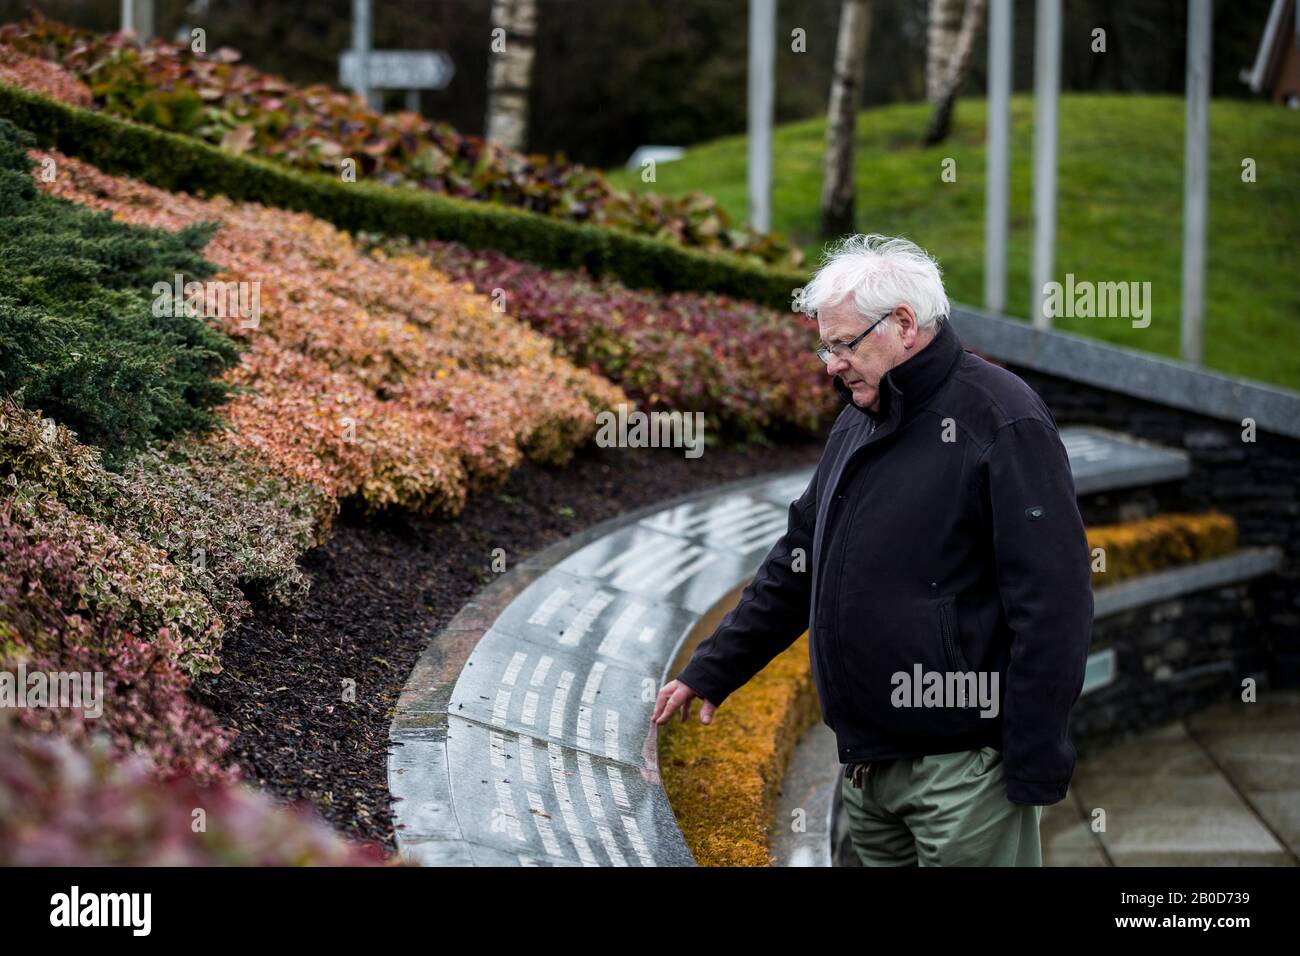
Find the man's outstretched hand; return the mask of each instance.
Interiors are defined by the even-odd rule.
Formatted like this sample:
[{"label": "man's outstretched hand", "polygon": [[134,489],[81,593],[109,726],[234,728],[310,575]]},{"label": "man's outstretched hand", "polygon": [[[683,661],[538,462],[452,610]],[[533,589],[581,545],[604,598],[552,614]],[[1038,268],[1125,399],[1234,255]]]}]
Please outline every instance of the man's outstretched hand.
[{"label": "man's outstretched hand", "polygon": [[[682,723],[689,719],[692,702],[697,696],[691,688],[678,680],[672,680],[660,690],[657,697],[655,710],[652,719],[654,723],[662,725],[671,719],[674,712],[680,710]],[[717,707],[705,699],[701,698],[702,706],[700,713],[700,721],[704,724],[710,724]]]}]

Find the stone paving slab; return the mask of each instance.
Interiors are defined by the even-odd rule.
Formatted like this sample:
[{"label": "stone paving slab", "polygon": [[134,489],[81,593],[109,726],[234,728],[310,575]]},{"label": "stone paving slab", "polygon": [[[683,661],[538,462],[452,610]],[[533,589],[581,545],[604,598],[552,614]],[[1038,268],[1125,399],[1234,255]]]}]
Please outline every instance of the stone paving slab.
[{"label": "stone paving slab", "polygon": [[1246,801],[1233,783],[1188,732],[1184,723],[1177,722],[1106,749],[1077,765],[1072,789],[1087,815],[1097,808],[1105,810],[1105,829],[1097,835],[1109,858],[1118,866],[1291,865],[1295,860]]},{"label": "stone paving slab", "polygon": [[756,566],[777,538],[784,534],[788,524],[789,504],[804,491],[801,485],[783,507],[752,494],[731,496],[722,501],[712,500],[684,504],[661,511],[638,522],[643,527],[685,538],[700,549],[721,549],[754,560]]},{"label": "stone paving slab", "polygon": [[1300,692],[1263,690],[1255,703],[1234,702],[1209,709],[1187,719],[1190,733],[1210,755],[1252,808],[1293,855],[1300,857]]},{"label": "stone paving slab", "polygon": [[449,841],[462,839],[462,832],[452,807],[446,736],[446,718],[444,714],[442,728],[423,732],[405,732],[395,737],[389,760],[389,784],[392,795],[397,802],[393,811],[399,826],[399,842],[436,840]]},{"label": "stone paving slab", "polygon": [[675,534],[667,534],[639,524],[620,529],[588,545],[556,565],[556,570],[587,579],[609,589],[678,605],[700,616],[731,590],[737,581],[754,572],[766,552],[782,533],[775,532],[760,551],[753,549],[746,553],[730,552],[701,544]]},{"label": "stone paving slab", "polygon": [[447,753],[453,803],[459,825],[472,842],[553,862],[576,862],[586,865],[690,865],[692,861],[656,774],[528,735],[509,732],[451,716],[448,729]]},{"label": "stone paving slab", "polygon": [[[1040,826],[1044,866],[1115,866],[1296,865],[1300,860],[1300,691],[1273,691],[1258,704],[1225,703],[1103,749],[1079,761],[1066,799],[1043,809]],[[772,848],[779,866],[830,865],[830,844],[810,846],[824,831],[810,811],[809,832],[804,838],[786,833],[791,807],[813,805],[837,783],[842,767],[835,760],[832,733],[821,723],[802,738],[789,768],[773,830]],[[1105,810],[1105,831],[1093,832],[1092,823],[1096,809]]]},{"label": "stone paving slab", "polygon": [[1043,808],[1040,820],[1040,838],[1044,867],[1104,867],[1110,864],[1096,835],[1091,831],[1088,819],[1081,813],[1071,790],[1063,801]]}]

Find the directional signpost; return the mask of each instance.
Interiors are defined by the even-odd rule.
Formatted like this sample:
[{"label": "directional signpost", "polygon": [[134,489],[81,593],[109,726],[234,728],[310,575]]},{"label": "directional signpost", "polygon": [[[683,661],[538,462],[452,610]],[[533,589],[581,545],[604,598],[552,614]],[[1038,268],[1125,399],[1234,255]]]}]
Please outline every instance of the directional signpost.
[{"label": "directional signpost", "polygon": [[444,89],[450,82],[455,71],[450,57],[444,51],[376,51],[371,49],[371,0],[353,0],[352,48],[340,56],[340,84],[353,90],[365,98],[372,108],[380,107],[375,91],[387,89],[407,90],[406,109],[418,113],[418,91],[424,89]]},{"label": "directional signpost", "polygon": [[[364,80],[359,65],[361,58],[356,51],[348,50],[340,56],[340,84],[359,92],[389,89],[404,89],[410,94],[423,89],[445,89],[454,74],[454,67],[448,55],[441,51],[369,51],[364,55],[365,67]],[[407,108],[415,110],[409,94]]]}]

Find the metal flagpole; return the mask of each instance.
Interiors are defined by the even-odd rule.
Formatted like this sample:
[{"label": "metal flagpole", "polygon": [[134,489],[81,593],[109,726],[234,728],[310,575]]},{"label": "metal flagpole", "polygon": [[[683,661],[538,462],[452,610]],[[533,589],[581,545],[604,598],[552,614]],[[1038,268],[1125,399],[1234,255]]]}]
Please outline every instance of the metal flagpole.
[{"label": "metal flagpole", "polygon": [[988,28],[988,76],[987,113],[984,302],[986,310],[994,314],[1003,314],[1006,308],[1006,255],[1008,220],[1009,138],[1012,69],[1012,0],[990,0]]},{"label": "metal flagpole", "polygon": [[1181,304],[1181,357],[1187,362],[1201,364],[1203,360],[1204,284],[1206,253],[1209,113],[1212,18],[1212,0],[1189,0],[1185,95],[1186,107],[1185,132],[1184,199]]},{"label": "metal flagpole", "polygon": [[1053,279],[1054,257],[1060,56],[1061,38],[1061,0],[1036,0],[1035,77],[1034,93],[1035,103],[1033,205],[1033,244],[1031,306],[1034,327],[1044,329],[1051,327],[1051,318],[1044,314],[1045,286]]},{"label": "metal flagpole", "polygon": [[750,0],[749,15],[748,128],[748,201],[749,223],[752,228],[765,232],[771,229],[772,132],[774,101],[774,85],[776,0]]}]

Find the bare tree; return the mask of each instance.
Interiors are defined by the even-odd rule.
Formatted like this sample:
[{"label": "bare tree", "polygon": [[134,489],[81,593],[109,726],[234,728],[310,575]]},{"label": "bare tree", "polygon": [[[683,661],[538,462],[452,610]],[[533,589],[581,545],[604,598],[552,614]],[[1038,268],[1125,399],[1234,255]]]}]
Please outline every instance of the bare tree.
[{"label": "bare tree", "polygon": [[855,132],[870,21],[870,3],[866,0],[843,0],[842,5],[828,111],[827,134],[821,201],[821,232],[824,239],[853,231],[855,195],[854,162]]},{"label": "bare tree", "polygon": [[[946,139],[949,133],[957,95],[968,72],[980,24],[983,20],[986,7],[986,0],[965,0],[965,12],[960,21],[960,27],[939,80],[936,95],[930,98],[935,107],[929,125],[923,138],[923,144],[927,146],[934,145]],[[949,0],[933,0],[932,9],[945,3]],[[934,26],[932,22],[931,29],[932,41],[934,36]],[[931,76],[928,72],[927,85]]]},{"label": "bare tree", "polygon": [[535,45],[535,35],[537,15],[536,0],[493,0],[491,14],[493,28],[491,44],[492,57],[489,69],[488,100],[485,127],[485,139],[518,151],[526,150],[528,130],[528,104]]}]

